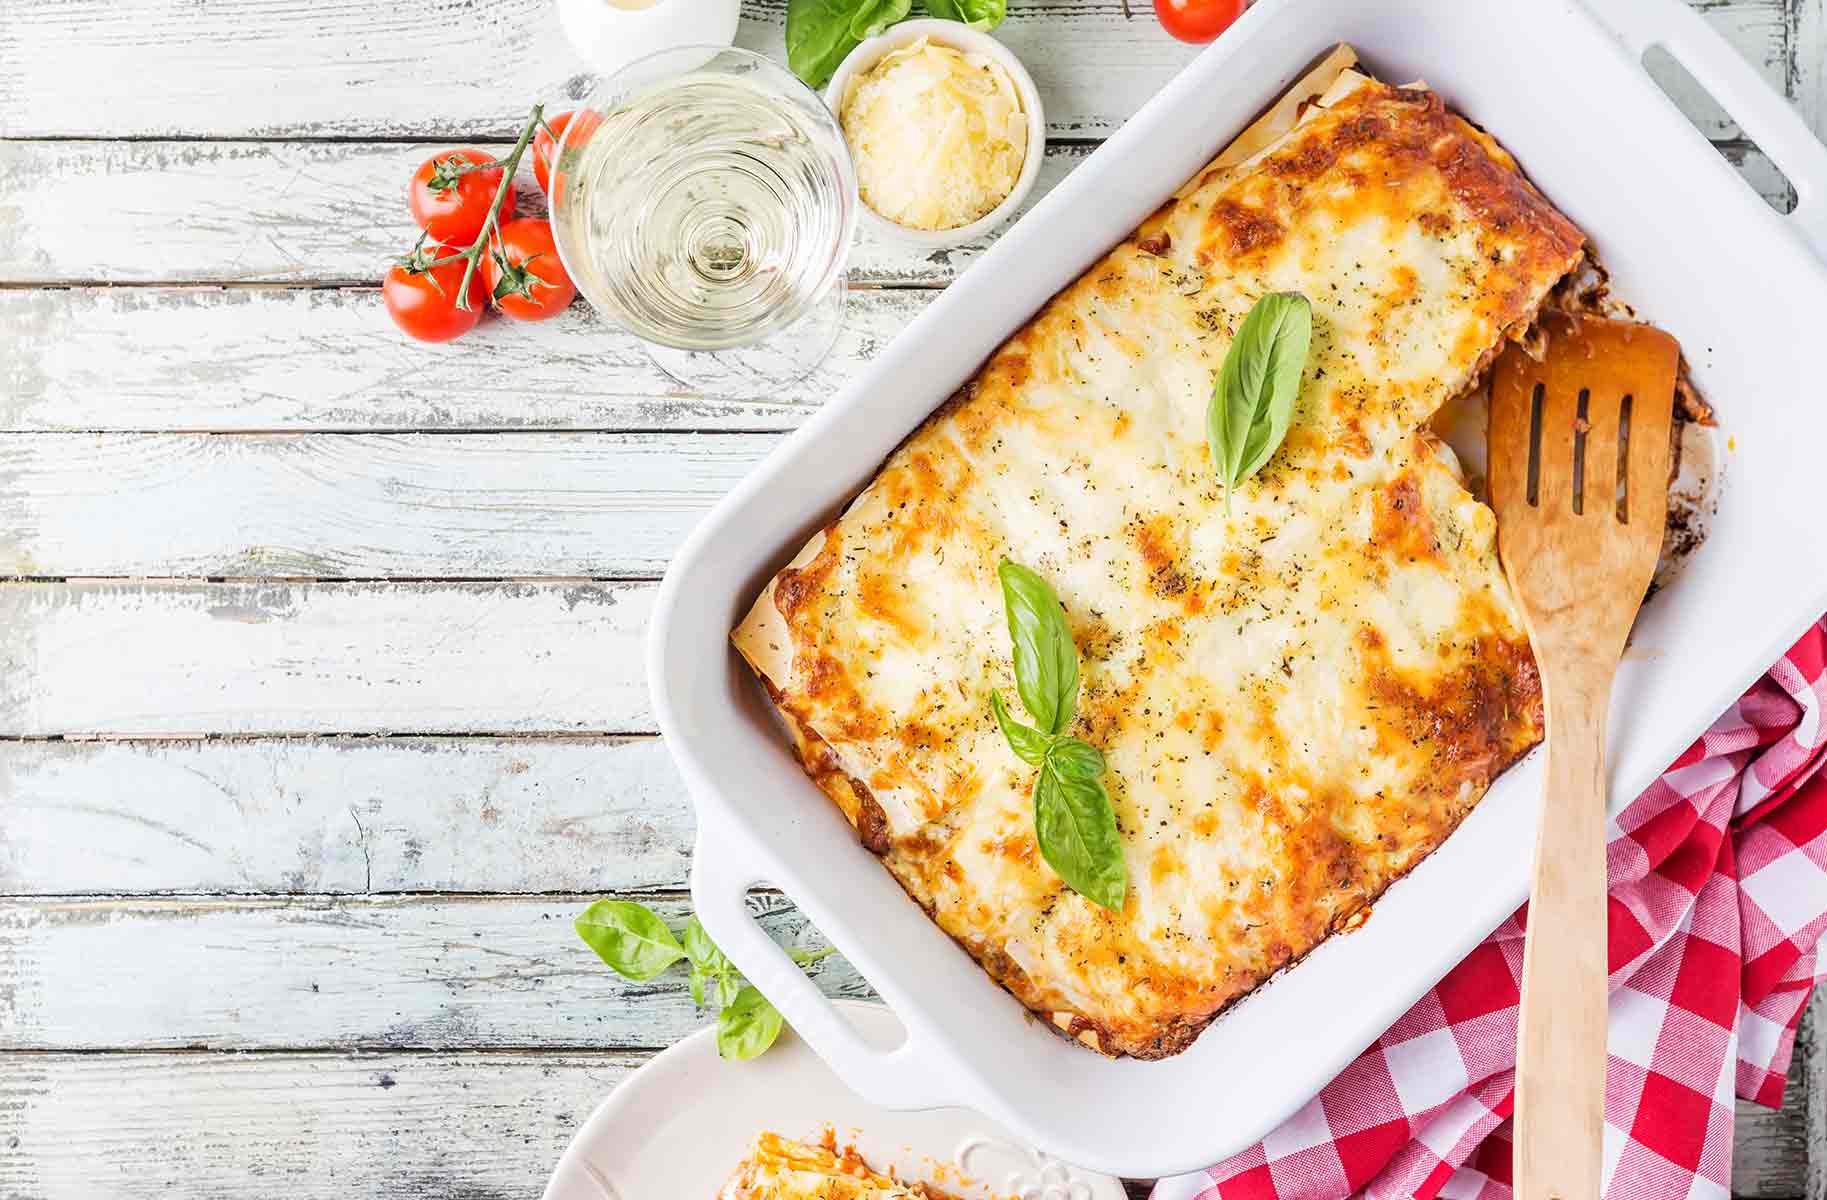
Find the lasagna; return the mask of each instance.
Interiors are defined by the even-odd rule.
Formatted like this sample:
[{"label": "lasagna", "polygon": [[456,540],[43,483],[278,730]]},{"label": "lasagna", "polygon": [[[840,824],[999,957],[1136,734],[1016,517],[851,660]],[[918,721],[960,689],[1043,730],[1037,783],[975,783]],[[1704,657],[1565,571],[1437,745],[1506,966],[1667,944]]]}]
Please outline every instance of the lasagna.
[{"label": "lasagna", "polygon": [[821,1145],[793,1141],[767,1131],[758,1136],[751,1151],[719,1192],[716,1200],[953,1200],[947,1194],[920,1183],[905,1184],[872,1171],[853,1148],[837,1149],[830,1134]]},{"label": "lasagna", "polygon": [[[770,582],[732,636],[787,723],[805,768],[916,903],[1002,986],[1062,1033],[1102,1053],[1155,1059],[1182,1051],[1217,1014],[1344,927],[1451,834],[1497,774],[1542,737],[1541,684],[1495,549],[1494,515],[1468,491],[1454,455],[1428,428],[1436,408],[1474,387],[1505,344],[1524,339],[1559,281],[1584,263],[1584,236],[1527,182],[1508,153],[1422,86],[1394,87],[1338,67],[1299,103],[1287,101],[1052,300],[894,453],[871,484]],[[1060,595],[1081,663],[1081,694],[1070,733],[1102,749],[1130,885],[1122,912],[1109,912],[1066,888],[1039,854],[1032,818],[1035,770],[1011,752],[992,715],[991,693],[1016,694],[997,565],[1005,554],[1037,570]],[[1289,434],[1266,466],[1227,497],[1210,460],[1204,421],[1215,378],[1240,321],[1263,294],[1298,291],[1312,301],[1314,336]]]}]

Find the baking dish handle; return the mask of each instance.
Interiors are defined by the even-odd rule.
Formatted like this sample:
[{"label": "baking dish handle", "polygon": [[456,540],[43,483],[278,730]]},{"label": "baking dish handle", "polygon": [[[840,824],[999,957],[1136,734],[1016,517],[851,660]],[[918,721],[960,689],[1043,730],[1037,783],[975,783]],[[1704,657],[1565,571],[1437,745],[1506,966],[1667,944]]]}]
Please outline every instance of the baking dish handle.
[{"label": "baking dish handle", "polygon": [[1601,4],[1588,1],[1588,11],[1619,38],[1639,66],[1645,51],[1658,45],[1681,63],[1786,175],[1797,193],[1797,205],[1787,219],[1818,257],[1827,262],[1827,149],[1790,105],[1768,86],[1748,62],[1697,13],[1679,0],[1606,0]]},{"label": "baking dish handle", "polygon": [[880,1107],[902,1110],[933,1108],[967,1103],[955,1081],[943,1072],[938,1058],[917,1047],[915,1031],[903,1020],[907,1040],[890,1051],[867,1044],[809,977],[757,923],[746,902],[749,889],[765,884],[748,856],[740,856],[724,842],[700,829],[693,852],[692,893],[695,911],[707,932],[747,979],[778,1008],[795,1031],[856,1092]]}]

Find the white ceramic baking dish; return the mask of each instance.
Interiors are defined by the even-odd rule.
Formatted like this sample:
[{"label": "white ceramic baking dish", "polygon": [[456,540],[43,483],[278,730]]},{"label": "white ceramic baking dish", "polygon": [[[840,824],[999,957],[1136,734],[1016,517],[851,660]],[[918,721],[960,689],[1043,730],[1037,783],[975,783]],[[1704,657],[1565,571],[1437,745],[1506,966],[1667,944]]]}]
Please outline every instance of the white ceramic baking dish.
[{"label": "white ceramic baking dish", "polygon": [[[726,636],[771,573],[866,483],[892,448],[1043,302],[1125,234],[1336,41],[1351,42],[1383,79],[1423,79],[1506,143],[1546,193],[1594,238],[1622,293],[1682,340],[1698,384],[1721,410],[1725,480],[1709,537],[1676,582],[1649,604],[1618,682],[1611,724],[1614,805],[1635,795],[1827,605],[1827,538],[1820,527],[1827,420],[1822,324],[1827,312],[1827,151],[1739,57],[1678,0],[1606,0],[1596,12],[1570,0],[1264,0],[1012,229],[853,381],[705,518],[671,565],[654,615],[648,661],[657,715],[698,807],[693,899],[709,932],[852,1088],[886,1107],[967,1104],[1044,1150],[1114,1175],[1152,1176],[1197,1169],[1251,1142],[1292,1113],[1526,897],[1540,756],[1510,770],[1445,846],[1384,896],[1364,928],[1334,939],[1214,1023],[1186,1053],[1158,1063],[1104,1060],[1047,1032],[931,924],[800,771]],[[906,1026],[907,1040],[891,1052],[867,1045],[749,918],[741,897],[759,884],[782,888],[868,978]],[[1640,61],[1647,47],[1662,45],[1705,85],[1795,183],[1801,206],[1785,218],[1756,197],[1650,80]]]}]

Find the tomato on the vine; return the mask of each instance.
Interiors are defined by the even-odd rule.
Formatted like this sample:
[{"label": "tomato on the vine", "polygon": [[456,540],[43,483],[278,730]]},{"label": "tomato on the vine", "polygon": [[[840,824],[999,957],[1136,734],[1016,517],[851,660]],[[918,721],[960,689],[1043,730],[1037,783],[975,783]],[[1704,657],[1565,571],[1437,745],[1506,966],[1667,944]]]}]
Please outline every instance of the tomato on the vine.
[{"label": "tomato on the vine", "polygon": [[500,311],[518,320],[539,321],[555,316],[572,302],[577,290],[558,256],[549,221],[535,218],[524,218],[503,224],[483,261],[489,292]]},{"label": "tomato on the vine", "polygon": [[575,115],[575,111],[567,111],[546,119],[535,134],[531,147],[535,177],[542,191],[550,193],[550,179],[559,151],[558,141],[562,139],[565,129]]},{"label": "tomato on the vine", "polygon": [[476,326],[487,303],[487,292],[481,269],[471,274],[468,309],[459,308],[457,301],[466,265],[462,260],[431,266],[438,259],[461,253],[464,247],[453,248],[436,244],[422,245],[393,265],[382,282],[382,296],[388,314],[401,330],[414,339],[430,342],[449,341]]},{"label": "tomato on the vine", "polygon": [[[562,192],[567,172],[576,169],[578,153],[602,123],[603,113],[593,109],[584,109],[562,114],[551,122],[561,135],[556,139],[540,131],[535,140],[535,172],[549,197]],[[545,153],[540,153],[540,138],[546,139]]]},{"label": "tomato on the vine", "polygon": [[[494,156],[480,149],[460,149],[440,153],[422,163],[413,176],[408,194],[411,212],[418,225],[435,240],[465,247],[473,243],[482,231],[502,179],[501,167],[485,165],[495,162]],[[499,219],[504,222],[513,216],[516,200],[511,186],[503,199]]]},{"label": "tomato on the vine", "polygon": [[1154,0],[1155,11],[1164,29],[1175,38],[1186,42],[1201,43],[1213,41],[1234,23],[1245,9],[1248,0]]}]

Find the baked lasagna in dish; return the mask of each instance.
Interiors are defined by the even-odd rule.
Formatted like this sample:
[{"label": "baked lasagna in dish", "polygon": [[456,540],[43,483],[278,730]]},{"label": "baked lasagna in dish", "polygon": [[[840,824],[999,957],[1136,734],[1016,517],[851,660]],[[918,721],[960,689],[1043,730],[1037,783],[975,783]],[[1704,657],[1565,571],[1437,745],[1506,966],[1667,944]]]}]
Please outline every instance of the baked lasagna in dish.
[{"label": "baked lasagna in dish", "polygon": [[[1507,341],[1524,339],[1560,281],[1585,263],[1583,234],[1526,181],[1507,152],[1425,90],[1340,72],[1245,152],[1222,156],[1006,341],[976,375],[898,448],[869,486],[770,582],[732,636],[788,724],[805,768],[918,905],[1001,985],[1063,1033],[1105,1054],[1157,1058],[1181,1052],[1218,1013],[1345,926],[1451,834],[1498,774],[1542,736],[1541,690],[1528,643],[1494,549],[1495,523],[1427,422],[1441,404],[1472,387]],[[997,564],[1004,555],[1031,566],[1057,589],[1082,666],[1073,734],[1102,750],[1129,882],[1122,911],[1110,912],[1067,888],[1039,855],[1032,813],[1036,769],[1012,753],[992,714],[991,694],[1016,692]],[[1262,470],[1226,495],[1207,450],[1206,411],[1225,352],[1251,305],[1268,292],[1301,292],[1312,302],[1312,343],[1287,438]]]},{"label": "baked lasagna in dish", "polygon": [[837,1149],[828,1135],[824,1144],[811,1144],[789,1140],[769,1131],[758,1135],[751,1151],[719,1192],[716,1200],[953,1200],[945,1193],[919,1183],[904,1184],[872,1171],[853,1148]]}]

